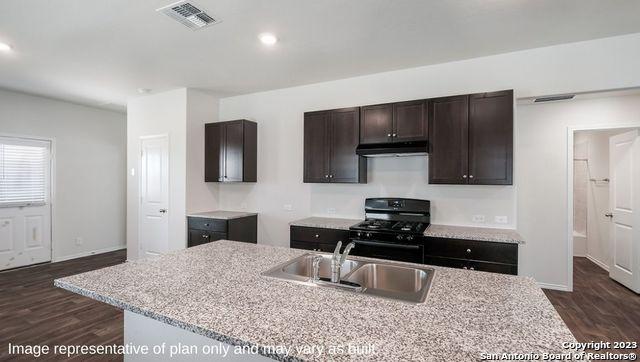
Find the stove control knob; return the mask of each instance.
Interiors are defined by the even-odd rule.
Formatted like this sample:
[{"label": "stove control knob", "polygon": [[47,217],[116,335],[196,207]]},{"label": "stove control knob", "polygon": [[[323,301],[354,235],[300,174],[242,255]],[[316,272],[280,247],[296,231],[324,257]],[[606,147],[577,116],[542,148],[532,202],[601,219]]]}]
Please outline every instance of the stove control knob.
[{"label": "stove control knob", "polygon": [[413,236],[410,235],[406,237],[407,242],[408,241],[412,241],[413,240]]},{"label": "stove control knob", "polygon": [[398,235],[395,237],[399,240],[402,240],[403,239],[403,235]]},{"label": "stove control knob", "polygon": [[357,233],[357,237],[362,237],[362,232],[358,231]]},{"label": "stove control knob", "polygon": [[371,236],[371,233],[366,233],[366,238],[371,238],[372,234]]}]

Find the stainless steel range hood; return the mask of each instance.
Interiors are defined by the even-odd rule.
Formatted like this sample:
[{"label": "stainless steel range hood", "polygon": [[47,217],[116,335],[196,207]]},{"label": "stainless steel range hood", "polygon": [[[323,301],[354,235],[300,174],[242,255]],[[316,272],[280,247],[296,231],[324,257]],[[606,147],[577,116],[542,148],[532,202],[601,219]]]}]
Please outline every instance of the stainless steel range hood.
[{"label": "stainless steel range hood", "polygon": [[426,156],[428,152],[428,141],[416,141],[414,142],[407,142],[389,143],[377,144],[359,145],[356,150],[356,154],[365,157],[396,157],[419,156]]}]

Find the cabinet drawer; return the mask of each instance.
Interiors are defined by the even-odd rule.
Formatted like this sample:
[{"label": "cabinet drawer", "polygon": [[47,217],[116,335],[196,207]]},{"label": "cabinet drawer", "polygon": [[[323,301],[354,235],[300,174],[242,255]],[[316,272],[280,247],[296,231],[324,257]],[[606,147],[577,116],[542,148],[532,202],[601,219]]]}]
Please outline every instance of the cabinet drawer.
[{"label": "cabinet drawer", "polygon": [[307,242],[291,240],[290,242],[290,246],[291,248],[307,250],[316,250],[318,247],[318,243],[312,242]]},{"label": "cabinet drawer", "polygon": [[205,230],[209,231],[220,232],[226,233],[227,229],[227,220],[222,220],[205,218],[193,217],[188,217],[188,228],[191,229]]},{"label": "cabinet drawer", "polygon": [[499,263],[506,264],[517,264],[518,256],[517,244],[491,242],[467,240],[439,238],[425,238],[425,255],[459,259],[466,259]]},{"label": "cabinet drawer", "polygon": [[474,270],[506,274],[517,275],[517,265],[511,264],[507,264],[484,262],[469,260],[429,256],[425,256],[425,264],[448,267],[462,269]]},{"label": "cabinet drawer", "polygon": [[199,230],[193,229],[189,229],[188,234],[188,247],[196,246],[199,245],[214,241],[225,239],[227,238],[226,234],[222,233]]},{"label": "cabinet drawer", "polygon": [[291,240],[307,242],[317,242],[319,243],[336,245],[338,241],[342,241],[345,245],[349,240],[349,232],[346,230],[342,230],[318,228],[291,226],[290,230],[291,236]]}]

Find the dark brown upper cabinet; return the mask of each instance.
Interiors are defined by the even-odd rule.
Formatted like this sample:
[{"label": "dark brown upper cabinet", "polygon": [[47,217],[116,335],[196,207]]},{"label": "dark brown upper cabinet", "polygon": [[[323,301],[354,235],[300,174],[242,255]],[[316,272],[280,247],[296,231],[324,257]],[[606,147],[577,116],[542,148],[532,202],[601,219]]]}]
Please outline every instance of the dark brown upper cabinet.
[{"label": "dark brown upper cabinet", "polygon": [[429,170],[429,184],[466,184],[468,172],[468,96],[457,96],[432,99],[429,103]]},{"label": "dark brown upper cabinet", "polygon": [[211,123],[205,124],[205,182],[257,182],[257,123],[246,120],[236,120],[232,121]]},{"label": "dark brown upper cabinet", "polygon": [[431,99],[429,103],[429,138],[430,142],[429,169],[429,184],[467,184],[490,185],[512,185],[513,112],[513,90]]},{"label": "dark brown upper cabinet", "polygon": [[470,95],[469,102],[469,184],[497,185],[512,185],[513,129],[513,91],[503,91],[501,92],[482,93]]},{"label": "dark brown upper cabinet", "polygon": [[356,107],[316,112],[308,112],[304,114],[304,169],[303,182],[308,183],[366,183],[366,160],[362,157],[356,155],[355,151],[359,141],[359,124],[360,109]]},{"label": "dark brown upper cabinet", "polygon": [[428,125],[426,113],[426,102],[422,100],[366,106],[361,108],[360,132],[360,144],[372,144],[398,142],[421,141],[427,140],[428,136]]}]

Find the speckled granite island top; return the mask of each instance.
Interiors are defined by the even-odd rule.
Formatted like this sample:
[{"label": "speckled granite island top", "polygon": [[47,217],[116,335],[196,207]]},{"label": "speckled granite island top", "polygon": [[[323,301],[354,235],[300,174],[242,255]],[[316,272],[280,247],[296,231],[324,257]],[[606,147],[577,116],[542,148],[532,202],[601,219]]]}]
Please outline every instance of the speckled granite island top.
[{"label": "speckled granite island top", "polygon": [[258,213],[245,212],[229,211],[219,210],[217,211],[202,212],[196,213],[191,213],[186,216],[190,217],[194,217],[215,219],[226,220],[234,219],[243,217],[254,216]]},{"label": "speckled granite island top", "polygon": [[431,224],[424,232],[424,236],[434,237],[473,240],[509,243],[523,244],[524,240],[515,230],[511,229],[488,228],[476,227],[470,227],[443,225]]},{"label": "speckled granite island top", "polygon": [[55,280],[58,287],[227,343],[257,346],[291,346],[310,345],[322,346],[373,345],[375,353],[364,355],[307,355],[295,350],[289,355],[269,355],[275,359],[288,360],[477,361],[483,353],[551,352],[562,353],[561,342],[575,342],[574,338],[534,280],[530,278],[435,267],[436,273],[430,293],[425,303],[411,304],[341,291],[330,288],[311,287],[262,276],[263,271],[305,252],[301,250],[226,241],[218,241],[165,255],[161,257],[132,262]]},{"label": "speckled granite island top", "polygon": [[290,226],[294,226],[311,227],[332,229],[345,230],[349,230],[350,227],[355,225],[363,221],[362,219],[329,218],[327,217],[310,217],[304,219],[293,221],[289,223]]}]

